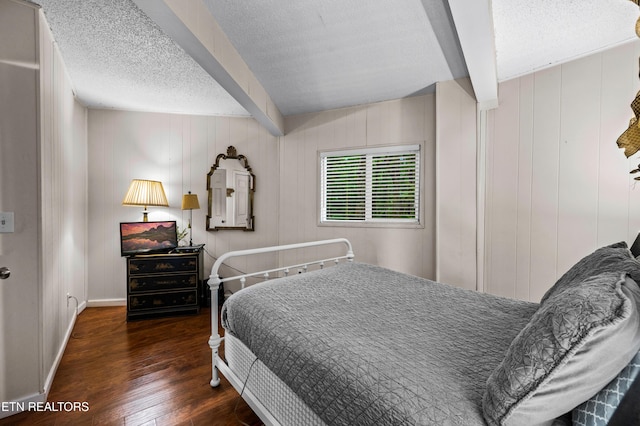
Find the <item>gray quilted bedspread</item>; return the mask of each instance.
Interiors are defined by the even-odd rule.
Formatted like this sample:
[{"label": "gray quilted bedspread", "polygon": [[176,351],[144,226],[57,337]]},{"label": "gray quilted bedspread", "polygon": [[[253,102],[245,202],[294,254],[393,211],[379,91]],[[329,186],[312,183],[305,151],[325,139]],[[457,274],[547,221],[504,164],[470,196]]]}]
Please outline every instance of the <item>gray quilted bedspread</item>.
[{"label": "gray quilted bedspread", "polygon": [[237,337],[318,414],[328,425],[484,425],[481,404],[487,378],[499,363],[512,339],[526,324],[539,305],[456,288],[374,266],[357,263],[346,264],[254,285],[229,297],[223,308],[223,324],[227,331]]}]

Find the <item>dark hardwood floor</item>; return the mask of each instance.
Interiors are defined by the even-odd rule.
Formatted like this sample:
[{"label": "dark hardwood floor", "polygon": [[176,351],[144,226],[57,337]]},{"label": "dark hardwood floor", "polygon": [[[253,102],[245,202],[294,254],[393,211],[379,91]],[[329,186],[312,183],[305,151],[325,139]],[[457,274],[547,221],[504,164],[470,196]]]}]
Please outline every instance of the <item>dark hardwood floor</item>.
[{"label": "dark hardwood floor", "polygon": [[86,403],[87,411],[25,412],[0,420],[0,425],[172,425],[261,425],[260,421],[223,376],[218,388],[210,388],[211,351],[207,343],[210,332],[210,309],[204,309],[197,315],[125,322],[125,307],[87,308],[79,316],[52,385],[48,403],[72,402]]}]

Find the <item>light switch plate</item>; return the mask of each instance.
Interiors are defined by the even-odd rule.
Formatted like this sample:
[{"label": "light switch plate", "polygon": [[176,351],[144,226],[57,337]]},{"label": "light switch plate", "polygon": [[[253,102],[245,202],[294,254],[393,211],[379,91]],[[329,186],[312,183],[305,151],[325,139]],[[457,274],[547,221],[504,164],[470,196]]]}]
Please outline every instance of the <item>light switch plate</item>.
[{"label": "light switch plate", "polygon": [[0,212],[0,233],[14,233],[14,212]]}]

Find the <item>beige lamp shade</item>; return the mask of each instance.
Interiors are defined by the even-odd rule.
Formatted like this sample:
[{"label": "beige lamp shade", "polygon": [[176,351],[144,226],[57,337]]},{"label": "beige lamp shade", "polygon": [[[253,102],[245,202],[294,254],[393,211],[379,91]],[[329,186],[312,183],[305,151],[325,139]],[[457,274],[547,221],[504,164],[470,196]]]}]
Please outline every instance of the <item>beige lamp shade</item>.
[{"label": "beige lamp shade", "polygon": [[134,179],[131,183],[127,193],[122,201],[122,205],[129,206],[144,206],[143,217],[143,221],[148,221],[147,210],[147,206],[161,206],[168,207],[169,205],[161,182],[157,181]]},{"label": "beige lamp shade", "polygon": [[196,194],[191,194],[191,192],[187,193],[189,194],[184,194],[182,200],[182,210],[187,210],[198,209],[200,208],[198,198]]},{"label": "beige lamp shade", "polygon": [[189,245],[193,247],[192,232],[192,219],[193,209],[198,209],[200,208],[197,196],[196,194],[191,194],[191,191],[189,191],[188,194],[184,194],[182,200],[182,210],[189,210],[189,222],[188,226],[190,238],[189,241]]}]

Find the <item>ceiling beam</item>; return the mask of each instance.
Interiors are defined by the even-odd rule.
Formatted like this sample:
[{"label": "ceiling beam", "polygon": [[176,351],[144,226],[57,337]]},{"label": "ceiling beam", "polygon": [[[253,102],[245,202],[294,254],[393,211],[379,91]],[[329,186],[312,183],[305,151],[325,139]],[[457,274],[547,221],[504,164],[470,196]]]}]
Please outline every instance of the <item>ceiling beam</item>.
[{"label": "ceiling beam", "polygon": [[268,94],[228,39],[202,0],[189,1],[179,0],[133,0],[136,5],[182,48],[262,125],[274,136],[282,136],[284,132],[284,118]]},{"label": "ceiling beam", "polygon": [[491,4],[491,0],[449,0],[449,5],[472,84],[479,108],[484,110],[496,108],[498,104],[498,90],[495,43]]}]

